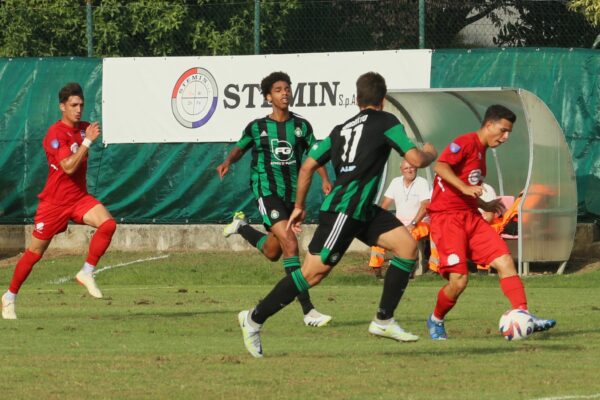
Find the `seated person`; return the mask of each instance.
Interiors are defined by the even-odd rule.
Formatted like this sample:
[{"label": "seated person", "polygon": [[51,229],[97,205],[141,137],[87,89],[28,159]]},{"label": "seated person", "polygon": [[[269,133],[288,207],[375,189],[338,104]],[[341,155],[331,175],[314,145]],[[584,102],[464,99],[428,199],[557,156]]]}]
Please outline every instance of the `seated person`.
[{"label": "seated person", "polygon": [[[390,184],[385,193],[381,203],[381,208],[388,209],[393,201],[395,204],[396,216],[409,231],[416,241],[429,236],[429,226],[426,214],[426,208],[429,204],[431,189],[426,179],[417,176],[417,168],[403,160],[400,166],[402,176],[393,179]],[[371,252],[371,256],[369,265],[378,277],[381,275],[381,267],[384,261],[384,249],[373,245]]]}]

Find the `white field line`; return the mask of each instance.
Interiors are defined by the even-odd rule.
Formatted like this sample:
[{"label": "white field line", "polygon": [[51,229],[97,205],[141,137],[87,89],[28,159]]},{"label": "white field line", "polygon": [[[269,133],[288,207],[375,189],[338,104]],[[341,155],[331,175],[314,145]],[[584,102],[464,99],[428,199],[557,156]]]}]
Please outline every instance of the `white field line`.
[{"label": "white field line", "polygon": [[595,393],[597,394],[585,395],[571,395],[556,397],[550,397],[538,398],[534,400],[564,400],[595,399],[600,398],[600,393]]},{"label": "white field line", "polygon": [[[161,255],[161,256],[145,258],[146,259],[140,259],[124,263],[114,265],[110,266],[106,266],[94,271],[94,275],[98,275],[101,272],[112,269],[126,266],[134,264],[148,261],[152,261],[160,259],[168,258],[170,255]],[[74,279],[74,276],[64,276],[54,280],[48,283],[55,284],[62,284]]]}]

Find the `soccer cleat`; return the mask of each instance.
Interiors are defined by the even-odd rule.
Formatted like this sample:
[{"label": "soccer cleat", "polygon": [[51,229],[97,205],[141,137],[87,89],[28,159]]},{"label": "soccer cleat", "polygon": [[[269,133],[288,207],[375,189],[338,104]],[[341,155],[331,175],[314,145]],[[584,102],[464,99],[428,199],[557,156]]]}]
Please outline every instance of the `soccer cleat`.
[{"label": "soccer cleat", "polygon": [[397,322],[392,319],[390,323],[386,325],[382,325],[376,322],[377,321],[372,321],[368,329],[369,333],[379,337],[388,338],[402,342],[413,342],[418,340],[420,338],[418,336],[406,331],[401,328]]},{"label": "soccer cleat", "polygon": [[260,334],[260,328],[256,329],[248,324],[247,319],[249,315],[250,311],[245,309],[238,314],[238,321],[241,328],[245,346],[248,351],[253,357],[258,358],[263,357],[262,347],[261,343]]},{"label": "soccer cleat", "polygon": [[2,318],[5,319],[9,320],[13,320],[17,319],[16,313],[15,310],[15,304],[14,300],[8,300],[6,297],[6,292],[2,297],[1,299],[2,303]]},{"label": "soccer cleat", "polygon": [[92,274],[89,274],[82,271],[79,271],[76,276],[77,282],[82,285],[85,286],[91,296],[95,298],[101,298],[103,297],[102,293],[98,287],[94,278]]},{"label": "soccer cleat", "polygon": [[304,322],[306,326],[318,327],[322,327],[327,325],[332,319],[332,317],[328,315],[323,314],[319,312],[314,308],[304,315]]},{"label": "soccer cleat", "polygon": [[534,326],[534,332],[536,332],[545,331],[550,329],[556,325],[556,320],[550,319],[543,319],[539,318],[532,314],[530,314],[533,320]]},{"label": "soccer cleat", "polygon": [[447,340],[447,334],[445,330],[444,322],[436,322],[432,320],[433,313],[427,320],[427,325],[431,339],[434,340]]},{"label": "soccer cleat", "polygon": [[226,225],[224,229],[223,230],[223,234],[226,238],[234,234],[238,233],[240,226],[244,225],[247,223],[245,219],[245,214],[241,211],[239,211],[234,213],[232,222],[230,224]]}]

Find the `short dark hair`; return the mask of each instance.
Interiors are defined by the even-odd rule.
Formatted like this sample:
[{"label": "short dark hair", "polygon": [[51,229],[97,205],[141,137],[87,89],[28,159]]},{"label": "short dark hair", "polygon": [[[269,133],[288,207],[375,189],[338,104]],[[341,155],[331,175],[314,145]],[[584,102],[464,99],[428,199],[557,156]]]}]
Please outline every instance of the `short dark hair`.
[{"label": "short dark hair", "polygon": [[271,92],[272,87],[275,83],[279,81],[283,81],[287,83],[287,84],[291,86],[291,80],[288,74],[284,72],[278,71],[280,72],[273,72],[261,80],[261,92],[265,100],[267,95]]},{"label": "short dark hair", "polygon": [[357,93],[357,103],[359,107],[374,106],[379,106],[383,101],[387,92],[387,88],[385,80],[379,73],[373,72],[367,72],[359,77],[356,83]]},{"label": "short dark hair", "polygon": [[491,105],[486,111],[481,126],[483,127],[488,122],[493,122],[498,121],[502,119],[505,119],[513,123],[516,121],[516,115],[509,109],[501,105]]},{"label": "short dark hair", "polygon": [[58,95],[59,99],[59,103],[64,103],[72,96],[77,96],[84,100],[83,90],[79,84],[75,82],[69,82],[59,91]]}]

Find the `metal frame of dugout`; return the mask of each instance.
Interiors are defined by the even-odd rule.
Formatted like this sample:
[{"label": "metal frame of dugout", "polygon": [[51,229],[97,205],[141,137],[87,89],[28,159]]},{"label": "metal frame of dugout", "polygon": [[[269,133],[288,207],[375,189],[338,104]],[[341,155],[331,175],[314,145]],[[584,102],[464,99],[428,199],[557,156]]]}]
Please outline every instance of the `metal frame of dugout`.
[{"label": "metal frame of dugout", "polygon": [[[517,116],[509,141],[498,148],[488,150],[486,182],[494,187],[498,196],[516,196],[523,190],[523,197],[518,209],[519,226],[517,239],[507,240],[513,256],[517,259],[519,275],[528,275],[530,262],[559,262],[557,274],[562,274],[572,251],[576,227],[577,199],[575,176],[570,152],[561,129],[553,114],[542,100],[527,90],[510,88],[453,88],[447,89],[389,90],[386,99],[385,110],[396,115],[404,125],[408,135],[417,143],[431,142],[439,152],[458,135],[477,130],[480,125],[486,109],[493,104],[500,104],[512,110]],[[378,200],[393,178],[399,175],[400,156],[393,151],[386,168],[387,172],[380,188]],[[432,167],[419,170],[419,175],[425,177],[431,184],[433,179]]]}]

